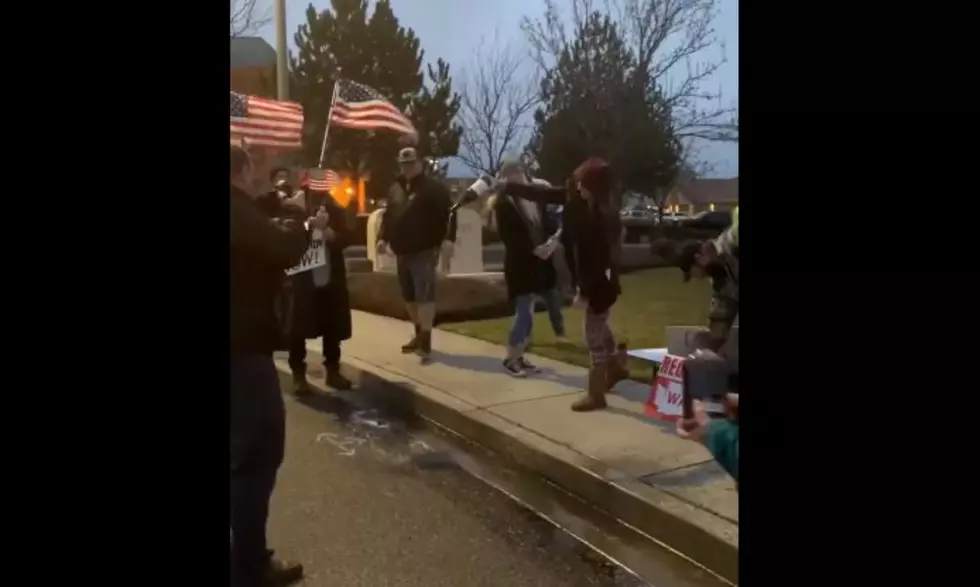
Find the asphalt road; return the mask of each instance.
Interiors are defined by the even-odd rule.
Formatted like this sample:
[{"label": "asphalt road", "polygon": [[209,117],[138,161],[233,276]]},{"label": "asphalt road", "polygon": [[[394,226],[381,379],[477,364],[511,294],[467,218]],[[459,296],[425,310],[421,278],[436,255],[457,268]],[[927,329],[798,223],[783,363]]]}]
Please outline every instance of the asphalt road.
[{"label": "asphalt road", "polygon": [[[313,400],[301,403],[287,396],[287,451],[273,499],[269,531],[270,544],[281,557],[304,563],[307,579],[301,584],[310,587],[632,587],[646,584],[612,566],[565,534],[461,469],[448,444],[429,432],[411,431],[397,421],[372,420],[372,413],[349,414],[350,407],[320,394]],[[685,587],[717,584],[700,580],[701,572],[693,572],[690,580],[671,581],[656,587]]]}]

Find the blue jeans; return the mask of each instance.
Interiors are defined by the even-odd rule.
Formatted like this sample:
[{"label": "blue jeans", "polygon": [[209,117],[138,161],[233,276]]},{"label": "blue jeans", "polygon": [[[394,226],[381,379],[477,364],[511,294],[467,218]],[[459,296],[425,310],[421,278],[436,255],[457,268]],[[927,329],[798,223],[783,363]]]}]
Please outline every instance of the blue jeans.
[{"label": "blue jeans", "polygon": [[563,302],[562,296],[557,287],[541,295],[546,307],[549,319],[556,336],[565,337],[565,331],[564,320],[562,312]]},{"label": "blue jeans", "polygon": [[511,354],[517,354],[509,358],[515,358],[523,354],[523,351],[530,339],[532,333],[535,296],[534,294],[522,294],[515,297],[515,318],[508,339],[508,344]]}]

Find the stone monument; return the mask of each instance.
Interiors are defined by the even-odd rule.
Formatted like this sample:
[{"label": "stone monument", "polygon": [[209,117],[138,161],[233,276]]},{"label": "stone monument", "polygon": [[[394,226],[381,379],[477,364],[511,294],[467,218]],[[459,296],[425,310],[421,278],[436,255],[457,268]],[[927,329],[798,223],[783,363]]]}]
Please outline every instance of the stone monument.
[{"label": "stone monument", "polygon": [[478,274],[484,272],[482,235],[482,221],[479,213],[468,207],[461,207],[456,211],[457,231],[453,255],[449,264],[449,274]]},{"label": "stone monument", "polygon": [[381,223],[385,209],[381,208],[374,211],[370,214],[367,222],[366,239],[366,256],[371,261],[374,271],[394,271],[396,268],[396,260],[394,256],[390,251],[384,254],[378,254],[377,249],[378,235],[380,231]]}]

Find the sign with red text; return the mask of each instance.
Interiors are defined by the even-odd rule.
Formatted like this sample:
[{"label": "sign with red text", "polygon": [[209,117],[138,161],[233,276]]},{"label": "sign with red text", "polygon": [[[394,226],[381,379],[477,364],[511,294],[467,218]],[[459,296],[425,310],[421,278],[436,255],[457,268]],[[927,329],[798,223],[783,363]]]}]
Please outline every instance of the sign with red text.
[{"label": "sign with red text", "polygon": [[651,385],[650,393],[646,404],[645,411],[648,416],[672,422],[682,416],[683,372],[684,357],[667,354],[664,358]]}]

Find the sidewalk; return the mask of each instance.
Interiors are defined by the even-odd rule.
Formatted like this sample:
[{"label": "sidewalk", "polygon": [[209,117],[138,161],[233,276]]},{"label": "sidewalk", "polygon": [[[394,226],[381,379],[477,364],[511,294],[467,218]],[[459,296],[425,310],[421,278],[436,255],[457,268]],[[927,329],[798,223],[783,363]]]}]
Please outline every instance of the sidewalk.
[{"label": "sidewalk", "polygon": [[[577,414],[568,408],[586,382],[586,369],[537,356],[531,358],[544,372],[540,375],[518,380],[505,374],[500,365],[503,347],[448,332],[436,331],[433,336],[433,364],[422,366],[415,355],[401,355],[399,346],[410,336],[411,326],[399,320],[353,311],[353,338],[343,345],[343,367],[355,381],[363,377],[379,378],[393,385],[392,390],[410,394],[413,408],[419,415],[516,461],[731,581],[737,583],[738,517],[736,486],[701,445],[675,437],[673,425],[648,418],[642,408],[650,387],[631,381],[620,382],[609,396],[607,410]],[[309,349],[320,353],[320,341],[310,341]],[[288,369],[283,360],[278,361],[280,369]]]}]

